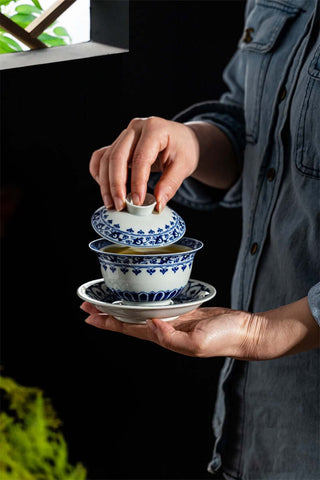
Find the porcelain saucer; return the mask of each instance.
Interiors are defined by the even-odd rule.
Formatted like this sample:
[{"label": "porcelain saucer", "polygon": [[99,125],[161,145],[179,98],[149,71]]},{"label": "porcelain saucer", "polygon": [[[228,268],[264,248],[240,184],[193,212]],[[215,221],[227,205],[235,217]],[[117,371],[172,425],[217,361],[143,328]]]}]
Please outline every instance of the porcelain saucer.
[{"label": "porcelain saucer", "polygon": [[123,305],[112,293],[105,284],[103,278],[90,281],[80,286],[77,291],[78,296],[83,300],[92,304],[100,311],[108,314],[123,322],[130,323],[143,323],[150,318],[160,318],[166,321],[173,320],[179,316],[197,308],[202,304],[212,299],[216,294],[216,289],[210,284],[194,279],[190,279],[188,283],[181,293],[173,299],[171,305],[157,305],[153,306],[147,305]]}]

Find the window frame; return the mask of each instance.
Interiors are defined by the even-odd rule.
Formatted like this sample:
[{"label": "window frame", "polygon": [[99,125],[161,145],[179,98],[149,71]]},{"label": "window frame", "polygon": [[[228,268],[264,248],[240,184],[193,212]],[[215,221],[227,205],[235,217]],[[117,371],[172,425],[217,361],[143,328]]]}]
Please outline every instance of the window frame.
[{"label": "window frame", "polygon": [[0,56],[0,71],[3,70],[60,62],[128,52],[129,50],[129,4],[130,0],[90,0],[90,41],[71,45],[44,48],[18,52],[2,54]]}]

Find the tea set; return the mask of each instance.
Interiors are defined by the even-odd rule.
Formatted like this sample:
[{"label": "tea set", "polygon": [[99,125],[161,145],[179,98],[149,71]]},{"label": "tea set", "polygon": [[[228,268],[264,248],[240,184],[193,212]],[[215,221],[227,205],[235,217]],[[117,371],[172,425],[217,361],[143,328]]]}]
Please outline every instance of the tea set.
[{"label": "tea set", "polygon": [[198,307],[215,296],[216,290],[212,285],[198,280],[190,279],[195,254],[204,246],[202,242],[192,238],[184,237],[186,226],[184,220],[167,205],[160,213],[155,210],[156,200],[154,196],[148,193],[142,206],[134,205],[130,193],[126,199],[126,208],[121,211],[101,207],[92,214],[91,223],[99,238],[89,243],[89,249],[96,254],[99,262],[102,278],[85,283],[78,288],[77,293],[80,298],[92,304],[100,311],[113,316],[118,320],[129,323],[144,323],[149,318],[160,318],[164,320],[171,320]]}]

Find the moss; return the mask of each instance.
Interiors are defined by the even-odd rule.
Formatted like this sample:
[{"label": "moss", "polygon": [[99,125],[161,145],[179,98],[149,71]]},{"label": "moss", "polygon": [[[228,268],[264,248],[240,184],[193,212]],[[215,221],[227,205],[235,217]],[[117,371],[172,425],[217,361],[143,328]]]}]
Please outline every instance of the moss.
[{"label": "moss", "polygon": [[80,462],[75,466],[70,465],[68,461],[68,450],[66,442],[60,429],[61,424],[48,398],[44,398],[43,393],[40,389],[22,386],[10,378],[0,376],[0,389],[3,399],[2,403],[5,407],[0,414],[0,480],[86,480],[86,470]]}]

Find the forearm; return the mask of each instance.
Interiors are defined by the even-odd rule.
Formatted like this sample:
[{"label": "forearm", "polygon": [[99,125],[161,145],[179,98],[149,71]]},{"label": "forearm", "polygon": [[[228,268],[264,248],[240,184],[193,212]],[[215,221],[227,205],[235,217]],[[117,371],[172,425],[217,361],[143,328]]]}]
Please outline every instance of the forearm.
[{"label": "forearm", "polygon": [[197,139],[199,146],[199,160],[198,165],[192,176],[196,179],[210,186],[221,189],[228,189],[233,185],[239,176],[240,170],[235,153],[234,152],[231,143],[226,135],[216,126],[206,122],[188,122],[186,125],[192,129]]},{"label": "forearm", "polygon": [[243,356],[250,358],[255,358],[258,360],[270,359],[298,353],[320,347],[320,328],[313,316],[310,309],[307,296],[300,300],[290,304],[271,310],[261,313],[253,314],[243,322],[243,339],[241,342],[241,349],[247,353]]}]

